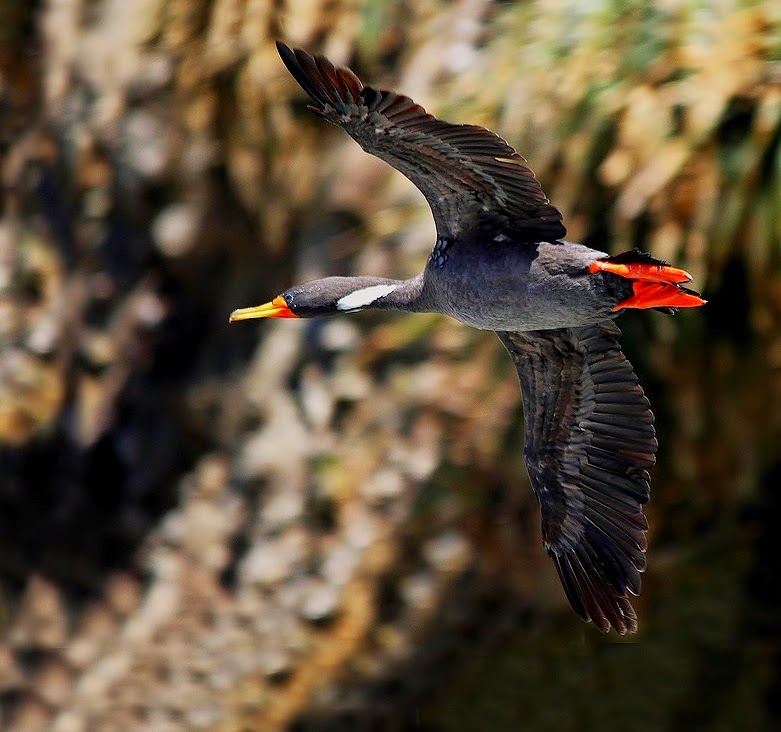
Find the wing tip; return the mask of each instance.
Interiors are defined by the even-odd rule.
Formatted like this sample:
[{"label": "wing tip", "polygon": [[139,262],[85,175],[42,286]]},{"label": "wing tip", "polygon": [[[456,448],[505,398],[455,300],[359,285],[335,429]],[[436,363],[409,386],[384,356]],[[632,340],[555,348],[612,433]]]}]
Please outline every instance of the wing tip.
[{"label": "wing tip", "polygon": [[[308,55],[300,49],[291,47],[279,40],[276,40],[275,45],[280,58],[290,74],[294,77],[299,84],[301,84],[299,76],[305,73],[299,58],[299,54]],[[306,92],[312,94],[309,90],[305,88]]]},{"label": "wing tip", "polygon": [[300,48],[293,48],[277,39],[276,46],[279,55],[289,73],[317,105],[313,111],[322,117],[329,118],[327,107],[331,106],[342,113],[351,105],[360,103],[360,98],[364,87],[359,77],[348,67],[336,66],[325,56],[310,53]]},{"label": "wing tip", "polygon": [[620,635],[633,634],[638,630],[637,616],[626,591],[620,592],[591,562],[585,563],[576,557],[575,552],[569,552],[565,555],[549,552],[554,562],[568,600],[575,613],[584,620],[592,623],[601,633],[607,633],[612,629]]}]

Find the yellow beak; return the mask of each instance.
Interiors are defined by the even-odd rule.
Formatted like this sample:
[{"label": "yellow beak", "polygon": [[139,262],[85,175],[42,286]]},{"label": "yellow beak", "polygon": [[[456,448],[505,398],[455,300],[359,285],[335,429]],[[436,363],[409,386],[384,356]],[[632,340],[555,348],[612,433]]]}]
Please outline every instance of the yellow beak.
[{"label": "yellow beak", "polygon": [[232,312],[228,321],[232,323],[237,321],[260,318],[297,318],[298,316],[293,313],[288,306],[283,296],[280,295],[270,302],[257,306],[238,309]]}]

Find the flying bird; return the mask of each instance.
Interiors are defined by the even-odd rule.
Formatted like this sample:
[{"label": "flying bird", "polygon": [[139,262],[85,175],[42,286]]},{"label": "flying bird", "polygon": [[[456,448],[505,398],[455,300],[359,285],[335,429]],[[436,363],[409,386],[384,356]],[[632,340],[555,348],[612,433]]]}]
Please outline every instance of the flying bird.
[{"label": "flying bird", "polygon": [[636,249],[613,256],[567,240],[561,213],[552,205],[523,158],[504,140],[482,126],[441,122],[405,95],[364,85],[352,70],[277,42],[281,60],[312,101],[311,111],[345,130],[366,151],[393,165],[420,189],[433,212],[437,238],[423,272],[408,280],[367,277],[329,277],[294,286],[266,304],[233,311],[230,322],[256,318],[306,318],[375,309],[443,313],[478,329],[495,331],[515,364],[521,384],[524,418],[524,456],[532,487],[540,505],[543,540],[574,612],[603,631],[636,632],[638,619],[628,596],[639,595],[645,560],[647,521],[641,509],[649,498],[650,476],[657,449],[652,411],[630,363],[622,353],[613,319],[624,310],[653,308],[668,312],[705,304],[699,294],[681,286],[692,278],[685,272]]}]

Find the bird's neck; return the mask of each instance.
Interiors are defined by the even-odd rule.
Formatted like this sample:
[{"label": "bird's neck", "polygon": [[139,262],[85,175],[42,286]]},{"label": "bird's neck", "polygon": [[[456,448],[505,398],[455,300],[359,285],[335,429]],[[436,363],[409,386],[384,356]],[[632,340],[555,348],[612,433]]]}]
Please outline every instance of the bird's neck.
[{"label": "bird's neck", "polygon": [[420,274],[408,280],[397,280],[364,276],[345,279],[344,283],[349,284],[350,290],[336,300],[337,310],[350,311],[366,308],[371,309],[399,310],[408,312],[426,310],[424,292],[424,276]]},{"label": "bird's neck", "polygon": [[386,300],[388,309],[419,312],[425,310],[424,283],[424,275],[421,273],[410,279],[396,281],[397,287],[389,296]]}]

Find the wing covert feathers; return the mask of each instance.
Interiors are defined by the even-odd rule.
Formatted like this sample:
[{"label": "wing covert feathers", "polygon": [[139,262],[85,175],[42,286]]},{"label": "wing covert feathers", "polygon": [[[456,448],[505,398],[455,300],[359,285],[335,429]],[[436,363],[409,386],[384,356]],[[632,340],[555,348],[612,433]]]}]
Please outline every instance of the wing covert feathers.
[{"label": "wing covert feathers", "polygon": [[650,479],[648,471],[654,464],[657,446],[650,406],[629,363],[616,340],[619,330],[610,322],[596,326],[520,333],[506,332],[497,333],[516,364],[522,388],[525,425],[524,454],[534,493],[540,501],[544,544],[555,565],[570,604],[581,617],[594,623],[601,631],[636,632],[638,622],[628,596],[640,594],[640,573],[645,569],[646,533],[648,526],[641,507],[649,498]]},{"label": "wing covert feathers", "polygon": [[566,236],[561,213],[550,203],[526,162],[510,145],[489,130],[475,125],[451,124],[438,120],[407,96],[366,86],[349,68],[335,66],[325,57],[312,55],[278,42],[277,47],[285,66],[314,103],[311,109],[326,120],[344,129],[368,152],[380,157],[408,177],[424,194],[432,210],[440,239],[456,237],[476,228],[506,232],[519,241],[555,241]]}]

